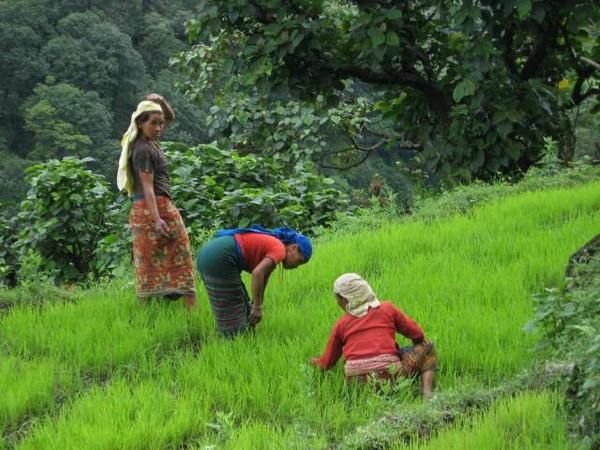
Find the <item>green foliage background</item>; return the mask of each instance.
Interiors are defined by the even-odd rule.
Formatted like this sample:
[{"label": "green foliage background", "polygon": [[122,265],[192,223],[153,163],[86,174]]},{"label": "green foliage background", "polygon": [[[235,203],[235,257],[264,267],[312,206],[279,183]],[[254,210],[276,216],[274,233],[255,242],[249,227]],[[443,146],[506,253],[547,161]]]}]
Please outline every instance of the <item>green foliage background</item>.
[{"label": "green foliage background", "polygon": [[183,88],[192,100],[213,103],[209,125],[216,137],[234,141],[242,151],[254,151],[255,146],[267,141],[280,158],[309,157],[324,167],[344,167],[359,163],[375,152],[395,151],[423,171],[432,185],[453,183],[458,180],[491,179],[501,174],[518,177],[541,158],[544,136],[557,140],[560,160],[571,160],[575,150],[571,110],[598,97],[598,24],[600,8],[595,1],[547,2],[535,0],[390,2],[386,1],[304,1],[292,2],[238,0],[230,2],[206,0],[196,18],[189,23],[189,36],[197,44],[180,56],[176,65],[184,76]]},{"label": "green foliage background", "polygon": [[139,100],[148,93],[158,91],[171,101],[180,118],[168,136],[190,144],[205,140],[202,116],[175,88],[176,75],[167,70],[169,57],[188,47],[183,23],[198,5],[192,0],[123,2],[117,1],[91,1],[7,0],[0,3],[0,94],[3,100],[0,116],[0,153],[3,157],[0,171],[3,187],[0,196],[3,212],[15,212],[26,191],[23,170],[26,166],[53,158],[72,157],[94,157],[93,170],[113,182],[121,135],[128,125],[131,112]]}]

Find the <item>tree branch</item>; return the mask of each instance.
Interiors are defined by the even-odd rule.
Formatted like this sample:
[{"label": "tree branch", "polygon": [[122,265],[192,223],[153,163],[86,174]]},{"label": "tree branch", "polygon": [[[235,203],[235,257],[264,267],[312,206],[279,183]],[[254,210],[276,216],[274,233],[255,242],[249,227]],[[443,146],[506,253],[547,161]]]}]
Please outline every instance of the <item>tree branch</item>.
[{"label": "tree branch", "polygon": [[580,60],[584,62],[585,62],[593,67],[598,70],[600,70],[600,64],[586,57],[580,57]]},{"label": "tree branch", "polygon": [[349,78],[356,78],[368,83],[386,85],[409,86],[422,93],[432,112],[438,115],[441,120],[445,120],[451,107],[451,101],[446,91],[444,91],[436,81],[430,81],[425,79],[418,74],[405,71],[401,72],[383,73],[375,72],[364,67],[345,66],[327,69],[340,79]]},{"label": "tree branch", "polygon": [[347,66],[342,66],[336,69],[333,69],[338,77],[343,78],[353,77],[372,84],[395,85],[402,85],[412,87],[428,95],[446,96],[444,92],[436,82],[426,80],[416,73],[405,72],[379,73],[363,67]]},{"label": "tree branch", "polygon": [[343,167],[339,166],[331,165],[323,163],[323,161],[324,157],[323,157],[317,162],[320,167],[323,168],[328,169],[343,170],[347,170],[358,166],[366,161],[369,157],[372,152],[365,152],[365,156],[358,161],[352,164]]},{"label": "tree branch", "polygon": [[356,137],[352,136],[349,136],[354,148],[358,149],[356,150],[371,152],[375,150],[376,150],[383,145],[389,141],[386,139],[382,139],[378,142],[368,147],[362,146],[357,142]]},{"label": "tree branch", "polygon": [[348,149],[333,151],[322,154],[317,164],[323,168],[341,170],[346,170],[358,166],[367,160],[372,153],[388,142],[387,138],[382,139],[376,143],[370,146],[363,146],[359,144],[355,136],[348,136],[353,148],[364,153],[363,157],[351,164],[342,167],[340,166],[330,165],[323,162],[326,157],[329,156],[344,153],[348,151]]},{"label": "tree branch", "polygon": [[388,141],[392,138],[387,134],[383,133],[384,132],[372,130],[365,126],[363,129],[365,132],[375,136],[381,137],[387,139]]}]

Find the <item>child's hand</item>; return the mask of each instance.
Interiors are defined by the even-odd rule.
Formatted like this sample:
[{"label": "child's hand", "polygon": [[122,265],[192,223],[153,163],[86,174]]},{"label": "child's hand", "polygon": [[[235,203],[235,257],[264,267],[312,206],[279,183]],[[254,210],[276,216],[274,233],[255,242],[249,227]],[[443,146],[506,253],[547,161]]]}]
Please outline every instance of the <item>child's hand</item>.
[{"label": "child's hand", "polygon": [[309,360],[309,364],[316,367],[320,367],[319,360],[319,358],[317,357],[313,357]]}]

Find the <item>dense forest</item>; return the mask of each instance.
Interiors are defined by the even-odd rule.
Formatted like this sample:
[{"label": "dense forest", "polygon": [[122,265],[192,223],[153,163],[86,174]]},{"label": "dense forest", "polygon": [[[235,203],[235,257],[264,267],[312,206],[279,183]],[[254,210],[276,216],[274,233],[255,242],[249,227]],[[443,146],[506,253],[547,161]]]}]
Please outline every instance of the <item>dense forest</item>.
[{"label": "dense forest", "polygon": [[0,2],[1,43],[0,56],[0,80],[2,95],[0,131],[0,146],[2,190],[0,200],[7,207],[22,199],[27,188],[23,180],[23,169],[31,164],[49,159],[70,156],[95,158],[92,169],[112,180],[114,176],[119,140],[129,121],[129,116],[140,98],[147,93],[157,91],[169,98],[178,113],[178,122],[169,130],[168,139],[197,144],[205,139],[202,114],[176,90],[174,72],[168,69],[169,58],[188,48],[184,24],[197,6],[197,1],[67,1],[20,0]]},{"label": "dense forest", "polygon": [[417,197],[476,180],[518,180],[536,164],[567,165],[580,158],[600,160],[599,105],[600,83],[599,6],[592,0],[553,2],[532,0],[415,2],[318,0],[292,2],[264,1],[86,1],[13,0],[0,2],[0,78],[3,100],[0,125],[0,206],[0,275],[15,284],[17,272],[31,252],[42,266],[56,266],[62,280],[102,273],[127,253],[127,204],[114,186],[119,140],[138,101],[150,92],[159,92],[172,102],[178,118],[162,138],[172,166],[174,194],[195,242],[217,227],[286,223],[316,235],[333,222],[337,214],[373,204],[409,212]]},{"label": "dense forest", "polygon": [[[118,139],[126,126],[133,104],[146,93],[156,91],[172,100],[179,117],[165,138],[193,145],[211,141],[244,153],[277,156],[287,161],[312,160],[319,170],[366,187],[378,171],[395,190],[410,190],[408,177],[436,184],[524,172],[540,158],[545,138],[553,139],[563,161],[574,158],[577,124],[593,131],[595,122],[589,118],[598,97],[598,8],[594,1],[546,2],[526,0],[494,2],[408,2],[399,6],[387,1],[226,2],[182,0],[170,2],[154,0],[127,2],[21,0],[0,2],[1,41],[0,70],[3,103],[0,130],[1,177],[4,186],[0,200],[5,207],[17,204],[24,196],[23,169],[33,163],[66,156],[95,158],[90,168],[112,180]],[[583,131],[584,152],[597,153],[597,133]],[[362,163],[361,171],[346,171]]]}]

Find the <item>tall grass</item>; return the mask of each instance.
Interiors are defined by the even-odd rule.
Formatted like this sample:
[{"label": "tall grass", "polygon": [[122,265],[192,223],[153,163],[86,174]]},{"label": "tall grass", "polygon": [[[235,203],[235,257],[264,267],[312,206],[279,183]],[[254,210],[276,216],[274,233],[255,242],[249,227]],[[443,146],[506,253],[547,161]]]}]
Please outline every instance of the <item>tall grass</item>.
[{"label": "tall grass", "polygon": [[0,390],[2,397],[0,404],[0,428],[16,423],[19,419],[27,414],[33,415],[41,413],[55,405],[55,399],[59,392],[58,387],[63,385],[71,387],[74,380],[69,379],[64,370],[51,360],[42,360],[30,361],[5,355],[0,355]]},{"label": "tall grass", "polygon": [[202,338],[211,329],[208,321],[199,328],[195,323],[203,317],[199,315],[188,317],[179,305],[152,304],[143,309],[132,301],[131,293],[124,295],[118,291],[99,297],[92,293],[77,303],[62,303],[42,308],[19,308],[3,321],[0,336],[10,348],[13,354],[43,356],[71,364],[93,374],[102,375],[146,357],[167,352],[179,346]]},{"label": "tall grass", "polygon": [[394,450],[431,450],[435,449],[454,450],[500,450],[515,449],[538,450],[566,450],[572,448],[567,438],[567,429],[562,402],[558,394],[549,392],[535,393],[529,393],[513,398],[502,400],[489,411],[474,418],[464,419],[452,430],[443,432],[429,441],[419,442],[418,435],[412,444],[395,443],[390,449]]},{"label": "tall grass", "polygon": [[[536,338],[521,331],[532,315],[531,295],[546,286],[561,284],[563,267],[569,255],[597,232],[600,215],[600,183],[582,187],[524,194],[482,206],[465,215],[425,223],[416,221],[353,234],[343,234],[315,247],[314,260],[297,270],[273,275],[267,290],[263,321],[255,333],[230,342],[217,337],[204,289],[199,285],[199,308],[188,315],[180,304],[137,305],[131,289],[123,290],[118,284],[88,294],[76,303],[52,304],[41,309],[16,307],[0,321],[0,343],[13,358],[50,361],[92,378],[96,384],[69,400],[58,412],[39,422],[21,443],[23,448],[151,448],[189,446],[196,449],[211,445],[223,448],[321,448],[338,440],[357,426],[374,419],[395,403],[421,401],[403,384],[398,394],[374,394],[368,386],[348,386],[344,382],[340,363],[333,372],[317,373],[305,364],[309,357],[321,353],[334,322],[341,314],[330,293],[333,280],[346,270],[360,273],[369,280],[381,299],[390,299],[421,324],[437,346],[439,357],[438,390],[495,384],[530,365],[535,356],[530,350]],[[50,375],[41,371],[23,379],[23,386],[31,386]],[[23,400],[20,414],[40,414]]]}]

